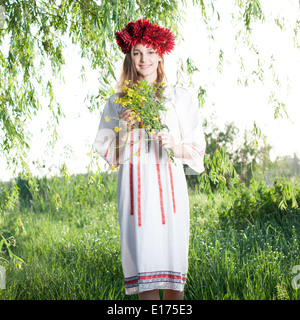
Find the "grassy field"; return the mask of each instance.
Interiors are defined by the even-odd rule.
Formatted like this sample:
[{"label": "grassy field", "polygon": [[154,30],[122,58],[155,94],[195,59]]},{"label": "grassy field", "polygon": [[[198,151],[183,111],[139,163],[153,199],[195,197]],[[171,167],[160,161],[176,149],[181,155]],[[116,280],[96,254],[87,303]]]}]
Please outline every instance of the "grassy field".
[{"label": "grassy field", "polygon": [[[22,207],[8,211],[4,218],[1,227],[13,253],[23,259],[24,263],[9,259],[7,251],[3,248],[0,263],[6,270],[6,289],[0,290],[0,299],[118,299],[137,299],[137,295],[125,296],[124,291],[120,253],[119,232],[114,190],[115,181],[109,191],[106,185],[97,193],[92,192],[92,198],[88,198],[67,209],[66,203],[62,202],[61,207],[51,210],[46,208],[42,210]],[[271,217],[249,221],[238,220],[232,216],[233,198],[239,197],[230,193],[209,195],[191,193],[190,198],[191,218],[189,262],[189,268],[185,293],[185,299],[240,299],[244,300],[261,299],[300,299],[300,289],[296,290],[292,285],[292,268],[300,263],[300,225],[299,210],[290,210],[281,215],[280,220]],[[78,182],[72,186],[70,190],[76,186],[80,189]],[[224,218],[228,212],[228,219]]]}]

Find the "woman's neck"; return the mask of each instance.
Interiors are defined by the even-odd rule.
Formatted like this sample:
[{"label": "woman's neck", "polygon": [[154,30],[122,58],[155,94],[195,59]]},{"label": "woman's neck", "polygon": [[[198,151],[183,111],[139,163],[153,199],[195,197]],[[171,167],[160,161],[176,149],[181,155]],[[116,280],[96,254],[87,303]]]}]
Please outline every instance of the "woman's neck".
[{"label": "woman's neck", "polygon": [[146,77],[148,76],[145,77],[141,76],[138,77],[138,81],[147,80],[147,81],[149,84],[155,82],[156,82],[157,78],[157,75],[153,76]]}]

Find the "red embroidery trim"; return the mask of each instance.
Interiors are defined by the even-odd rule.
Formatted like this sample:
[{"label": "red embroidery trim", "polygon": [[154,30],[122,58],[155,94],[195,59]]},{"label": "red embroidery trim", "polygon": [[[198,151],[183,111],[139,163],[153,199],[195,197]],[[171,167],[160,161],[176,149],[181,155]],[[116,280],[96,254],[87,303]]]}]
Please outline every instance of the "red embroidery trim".
[{"label": "red embroidery trim", "polygon": [[129,286],[128,287],[132,284],[138,283],[138,282],[142,283],[145,281],[146,284],[150,282],[144,280],[159,279],[163,278],[167,281],[174,282],[171,280],[180,280],[183,282],[187,281],[186,280],[186,274],[178,275],[180,274],[173,272],[169,272],[163,273],[154,272],[153,276],[149,274],[144,276],[140,275],[140,274],[137,276],[129,278],[125,278],[124,281],[125,286]]},{"label": "red embroidery trim", "polygon": [[186,277],[176,276],[170,275],[166,275],[162,274],[162,275],[149,276],[141,277],[137,277],[139,278],[134,280],[128,281],[124,281],[125,285],[127,285],[135,283],[139,281],[140,280],[152,279],[159,278],[163,278],[176,279],[180,279],[184,282],[186,281]]},{"label": "red embroidery trim", "polygon": [[133,168],[132,164],[133,148],[133,132],[132,130],[130,137],[130,154],[129,163],[130,187],[130,192],[131,200],[130,198],[131,208],[131,215],[135,214],[134,213],[134,209],[133,194]]},{"label": "red embroidery trim", "polygon": [[159,278],[164,278],[179,279],[183,279],[181,280],[185,281],[185,278],[180,277],[182,276],[177,276],[165,274],[163,274],[159,275],[147,276],[139,277],[139,279],[144,279]]},{"label": "red embroidery trim", "polygon": [[185,143],[182,143],[188,145],[190,147],[194,150],[202,157],[203,157],[205,152],[201,152],[201,153],[194,147],[189,144]]},{"label": "red embroidery trim", "polygon": [[204,156],[204,152],[199,152],[195,147],[191,146],[192,149],[195,150],[202,158]]},{"label": "red embroidery trim", "polygon": [[175,203],[174,188],[173,182],[173,178],[171,164],[170,159],[168,159],[168,164],[170,176],[171,190],[172,194],[173,206],[174,213],[176,212]]},{"label": "red embroidery trim", "polygon": [[105,154],[105,158],[106,158],[110,148],[112,144],[116,137],[114,137],[110,143]]},{"label": "red embroidery trim", "polygon": [[159,163],[157,151],[156,147],[155,149],[156,165],[157,169],[158,183],[159,187],[160,199],[161,212],[162,218],[162,224],[165,224],[165,217],[163,203],[163,193],[161,179]]},{"label": "red embroidery trim", "polygon": [[139,141],[138,158],[138,225],[141,226],[141,168],[140,164],[141,144],[141,131],[139,131]]}]

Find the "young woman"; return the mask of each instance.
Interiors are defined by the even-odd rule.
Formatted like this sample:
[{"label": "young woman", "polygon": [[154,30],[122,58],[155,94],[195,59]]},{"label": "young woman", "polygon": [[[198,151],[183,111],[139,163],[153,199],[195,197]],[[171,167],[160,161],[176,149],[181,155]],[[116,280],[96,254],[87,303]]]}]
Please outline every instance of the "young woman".
[{"label": "young woman", "polygon": [[[110,97],[105,105],[94,144],[95,149],[107,162],[112,167],[118,168],[117,203],[121,240],[121,251],[125,290],[125,294],[138,294],[139,299],[160,299],[159,289],[164,289],[164,299],[183,299],[188,267],[189,225],[189,199],[183,164],[186,164],[199,174],[204,170],[203,161],[206,146],[199,111],[187,89],[168,85],[164,87],[163,94],[166,98],[167,111],[159,116],[169,129],[150,135],[151,141],[135,119],[131,115],[130,105],[127,109],[113,101],[120,95],[125,81],[130,79],[132,83],[145,79],[150,83],[161,83],[166,80],[164,69],[164,54],[174,50],[174,36],[170,30],[151,23],[147,20],[141,19],[135,22],[131,22],[120,32],[116,33],[117,42],[125,55],[119,86],[119,92]],[[166,148],[174,151],[174,163],[167,157]],[[119,132],[115,132],[114,127],[122,128]]]}]

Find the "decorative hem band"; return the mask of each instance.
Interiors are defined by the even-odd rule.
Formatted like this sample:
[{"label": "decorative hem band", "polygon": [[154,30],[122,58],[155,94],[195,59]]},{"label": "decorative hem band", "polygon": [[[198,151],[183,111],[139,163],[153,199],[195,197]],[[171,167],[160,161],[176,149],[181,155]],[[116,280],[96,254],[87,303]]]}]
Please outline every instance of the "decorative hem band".
[{"label": "decorative hem band", "polygon": [[179,272],[167,271],[157,271],[155,272],[146,272],[140,273],[136,276],[130,277],[124,279],[125,290],[128,295],[150,290],[159,289],[170,289],[178,291],[183,291],[186,280],[186,275]]}]

